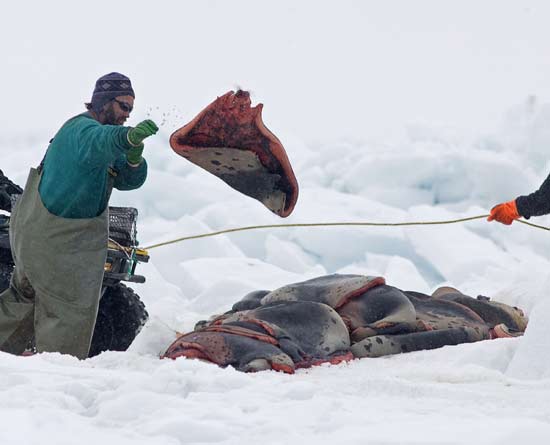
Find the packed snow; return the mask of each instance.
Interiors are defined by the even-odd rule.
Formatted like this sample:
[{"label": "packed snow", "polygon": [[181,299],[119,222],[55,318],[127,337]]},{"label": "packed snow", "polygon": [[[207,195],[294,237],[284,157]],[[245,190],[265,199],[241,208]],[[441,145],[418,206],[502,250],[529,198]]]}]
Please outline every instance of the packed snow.
[{"label": "packed snow", "polygon": [[[39,83],[53,84],[23,101],[26,107],[52,107],[36,129],[19,128],[27,109],[1,110],[6,132],[0,136],[0,170],[22,186],[30,166],[38,164],[52,134],[88,96],[95,77],[116,69],[132,77],[138,95],[130,126],[147,117],[162,123],[160,134],[145,144],[150,176],[141,190],[115,193],[110,205],[135,206],[139,211],[138,237],[142,247],[186,236],[248,225],[331,222],[396,222],[449,220],[486,214],[494,204],[534,191],[550,172],[550,66],[536,50],[550,50],[539,20],[550,10],[543,2],[525,1],[523,7],[493,0],[484,5],[457,1],[450,16],[433,2],[421,1],[413,12],[407,2],[395,2],[413,17],[411,21],[378,2],[305,2],[301,7],[287,1],[262,7],[252,2],[159,3],[150,18],[146,2],[119,2],[132,10],[127,21],[120,15],[107,35],[94,32],[104,1],[95,2],[93,13],[63,1],[70,21],[28,19],[38,26],[8,52],[8,65],[20,70],[25,59],[33,68],[19,79],[27,83],[42,66]],[[0,445],[68,444],[167,445],[206,443],[241,444],[332,443],[361,444],[494,444],[545,443],[550,434],[550,240],[548,232],[517,223],[509,227],[481,220],[442,226],[281,228],[250,231],[182,242],[149,250],[151,261],[138,267],[148,282],[132,286],[145,303],[151,318],[127,352],[108,352],[84,361],[52,352],[22,358],[0,352]],[[251,290],[268,289],[330,273],[379,275],[398,288],[430,293],[441,285],[453,286],[472,296],[482,295],[524,309],[531,321],[524,336],[298,370],[293,376],[271,371],[247,374],[190,359],[164,360],[158,359],[179,332],[191,331],[196,322],[224,311]],[[282,140],[300,184],[300,196],[293,214],[284,220],[174,153],[167,144],[171,132],[191,119],[201,108],[242,81],[257,87],[253,101],[265,103],[264,122]],[[437,84],[400,99],[404,107],[384,124],[376,120],[376,106],[388,118],[390,105],[380,92],[365,108],[372,121],[360,122],[355,96],[366,101],[361,82],[374,90],[408,78],[393,71],[386,79],[379,64],[376,69],[377,87],[368,78],[369,66],[395,51],[414,65],[411,40],[430,45],[418,48],[420,59],[410,76],[418,80],[436,66],[444,84],[476,74],[483,83],[464,93],[483,95],[491,80],[480,71],[493,62],[514,92],[471,110],[449,111],[458,99],[441,112]],[[215,27],[177,46],[177,17],[195,33],[210,15],[215,26],[250,25],[256,36],[249,55],[241,51],[250,36],[240,28],[232,36]],[[394,30],[394,38],[382,42],[370,61],[352,60],[350,79],[342,62],[356,53],[346,43],[385,34],[386,27]],[[264,43],[269,51],[275,49],[287,15],[290,22],[283,44],[294,49],[287,59],[276,52],[273,71],[264,72],[251,62]],[[116,42],[138,32],[138,43],[155,50],[152,67],[138,58],[135,46],[120,55],[110,47],[102,60],[96,46]],[[456,73],[439,65],[440,49],[456,49],[467,32],[469,45],[480,43],[479,54],[460,53],[453,66],[465,69]],[[204,54],[204,66],[185,58],[185,50],[192,44],[191,54],[200,60],[200,46],[234,45],[235,53],[220,55],[221,70],[215,71],[217,53]],[[91,52],[86,66],[73,66],[64,45],[80,47]],[[15,103],[25,89],[12,72],[0,76],[13,85],[2,94]],[[333,82],[325,102],[313,98],[317,72]],[[523,50],[517,69],[506,72],[503,53]],[[295,84],[288,72],[308,53],[314,65],[301,67]],[[172,87],[176,102],[154,105],[156,86],[166,102]],[[340,65],[323,74],[323,57],[332,55]],[[163,72],[162,58],[182,58],[168,73]],[[547,75],[542,83],[524,73],[537,68]],[[267,12],[282,20],[261,28]],[[401,130],[375,135],[370,125]],[[22,6],[12,5],[14,20],[23,20]],[[72,32],[76,42],[63,42],[62,30]],[[530,220],[550,227],[550,216]],[[518,30],[504,26],[516,18]],[[61,90],[65,76],[70,93]],[[167,20],[173,27],[165,30],[161,20]],[[515,45],[503,47],[497,37]],[[46,44],[54,45],[44,53],[38,51]],[[424,17],[435,13],[435,24]],[[502,21],[493,22],[500,9]],[[112,10],[125,12],[119,3]],[[446,30],[445,19],[455,24]],[[474,128],[473,119],[484,123]]]}]

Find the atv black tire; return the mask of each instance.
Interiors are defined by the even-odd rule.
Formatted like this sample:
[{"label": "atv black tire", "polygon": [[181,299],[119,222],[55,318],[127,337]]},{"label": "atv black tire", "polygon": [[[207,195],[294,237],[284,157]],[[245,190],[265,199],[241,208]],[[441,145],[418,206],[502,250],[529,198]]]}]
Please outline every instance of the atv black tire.
[{"label": "atv black tire", "polygon": [[114,286],[106,289],[104,294],[100,301],[96,323],[89,354],[89,358],[97,355],[104,351],[110,350],[115,351],[126,351],[148,319],[148,314],[138,295],[130,288],[121,283],[119,283]]}]

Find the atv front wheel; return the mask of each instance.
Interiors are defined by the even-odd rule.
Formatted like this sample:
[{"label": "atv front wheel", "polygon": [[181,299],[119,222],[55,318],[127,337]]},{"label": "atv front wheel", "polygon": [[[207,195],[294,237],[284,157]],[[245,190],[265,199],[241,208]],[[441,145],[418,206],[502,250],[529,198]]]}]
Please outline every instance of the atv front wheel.
[{"label": "atv front wheel", "polygon": [[99,304],[97,319],[89,353],[89,358],[97,355],[106,350],[121,351],[126,351],[148,319],[148,314],[138,295],[130,288],[121,283],[119,283],[114,286],[107,288]]}]

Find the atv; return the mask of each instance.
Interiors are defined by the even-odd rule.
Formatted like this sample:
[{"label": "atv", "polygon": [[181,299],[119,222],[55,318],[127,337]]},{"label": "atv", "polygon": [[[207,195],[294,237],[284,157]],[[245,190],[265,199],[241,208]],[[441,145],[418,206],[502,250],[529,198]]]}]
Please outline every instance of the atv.
[{"label": "atv", "polygon": [[[119,351],[126,351],[148,319],[148,314],[139,296],[122,282],[145,283],[145,277],[134,273],[139,262],[148,262],[149,258],[148,252],[138,248],[137,233],[136,227],[138,212],[136,208],[116,207],[109,207],[109,242],[101,295],[95,327],[89,354],[92,357],[108,350]],[[10,247],[9,232],[9,213],[23,189],[8,179],[0,169],[0,209],[8,214],[0,214],[0,293],[9,286],[14,264]]]}]

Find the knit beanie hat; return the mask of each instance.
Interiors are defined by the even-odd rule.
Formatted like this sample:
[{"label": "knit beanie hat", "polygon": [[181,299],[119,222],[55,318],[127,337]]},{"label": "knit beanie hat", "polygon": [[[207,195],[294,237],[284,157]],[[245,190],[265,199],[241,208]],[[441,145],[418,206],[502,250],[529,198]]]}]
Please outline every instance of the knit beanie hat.
[{"label": "knit beanie hat", "polygon": [[91,101],[92,110],[97,113],[101,112],[105,104],[119,96],[129,95],[135,98],[130,79],[124,75],[116,72],[112,72],[99,78],[96,82]]}]

